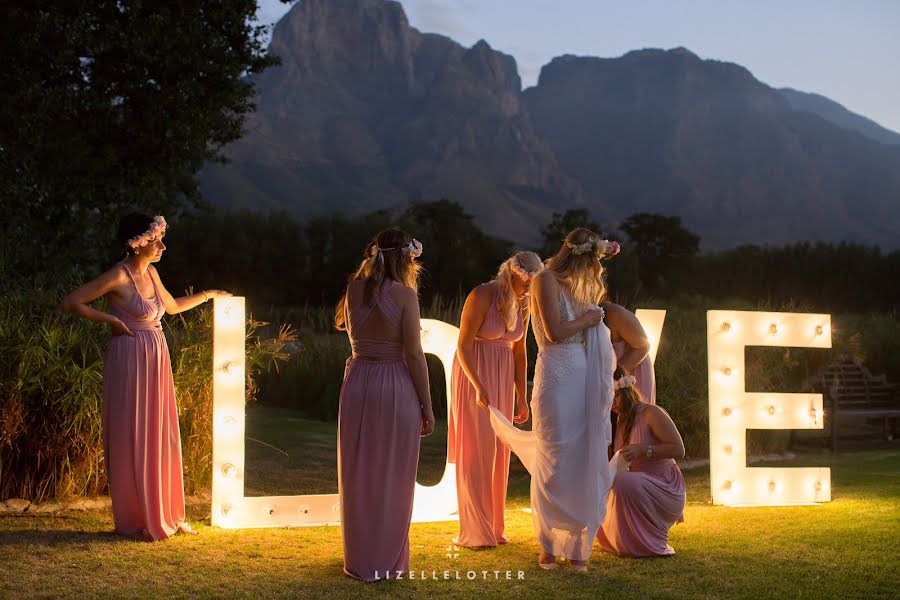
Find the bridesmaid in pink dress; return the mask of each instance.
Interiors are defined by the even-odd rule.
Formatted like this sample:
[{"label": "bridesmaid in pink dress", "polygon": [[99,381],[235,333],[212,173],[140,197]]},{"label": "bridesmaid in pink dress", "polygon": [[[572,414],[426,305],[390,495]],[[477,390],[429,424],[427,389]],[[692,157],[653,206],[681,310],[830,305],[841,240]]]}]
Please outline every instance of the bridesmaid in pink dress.
[{"label": "bridesmaid in pink dress", "polygon": [[[114,332],[107,348],[104,364],[102,421],[105,463],[117,535],[138,535],[147,540],[162,540],[177,532],[195,533],[185,520],[180,433],[171,366],[166,340],[161,328],[161,315],[183,312],[217,296],[229,296],[215,289],[174,299],[163,285],[152,263],[158,262],[166,248],[162,240],[167,226],[163,217],[132,214],[121,219],[118,236],[128,257],[103,274],[68,294],[63,301],[63,310],[84,318],[109,324]],[[109,313],[104,313],[88,305],[103,295],[108,297]]]},{"label": "bridesmaid in pink dress", "polygon": [[617,474],[607,501],[606,517],[597,535],[601,547],[610,552],[633,557],[664,556],[675,554],[674,550],[668,543],[668,531],[674,524],[682,522],[686,498],[684,479],[674,459],[684,457],[684,445],[678,430],[667,413],[661,407],[642,402],[634,385],[634,379],[619,369],[616,373],[616,392],[612,409],[619,415],[619,427],[616,433],[615,448],[629,464],[628,470]]},{"label": "bridesmaid in pink dress", "polygon": [[351,278],[336,311],[335,326],[348,332],[353,355],[348,359],[340,395],[338,434],[338,476],[345,574],[366,581],[375,581],[393,577],[396,572],[409,570],[409,538],[420,438],[433,432],[435,421],[432,409],[426,363],[420,340],[420,317],[417,293],[418,264],[415,260],[421,253],[422,245],[402,231],[391,229],[379,233],[366,247],[364,260]]},{"label": "bridesmaid in pink dress", "polygon": [[[476,548],[492,547],[509,541],[504,534],[504,513],[509,468],[510,450],[497,438],[491,425],[488,405],[494,406],[508,419],[521,424],[529,419],[526,393],[527,361],[525,343],[528,319],[526,297],[532,277],[543,269],[541,259],[533,252],[518,252],[502,264],[496,277],[490,282],[476,287],[468,296],[462,314],[459,340],[452,371],[448,440],[448,461],[456,465],[456,483],[459,508],[460,532],[453,542],[460,546]],[[513,417],[514,398],[518,407]]]},{"label": "bridesmaid in pink dress", "polygon": [[613,344],[617,359],[617,365],[627,373],[634,376],[636,380],[636,386],[640,393],[641,400],[651,404],[656,404],[655,376],[653,364],[649,355],[650,345],[648,338],[642,326],[634,313],[617,304],[605,301],[602,305],[606,315],[605,322],[610,330]]}]

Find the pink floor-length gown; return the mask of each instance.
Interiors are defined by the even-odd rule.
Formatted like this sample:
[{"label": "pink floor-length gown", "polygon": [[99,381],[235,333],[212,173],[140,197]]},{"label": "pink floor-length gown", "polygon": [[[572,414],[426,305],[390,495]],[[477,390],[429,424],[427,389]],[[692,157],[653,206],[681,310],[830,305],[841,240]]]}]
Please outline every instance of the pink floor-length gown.
[{"label": "pink floor-length gown", "polygon": [[[636,366],[631,374],[635,377],[636,381],[635,385],[641,395],[643,401],[650,404],[656,404],[656,392],[654,366],[649,354]],[[612,344],[618,361],[626,353],[629,347],[625,342],[620,340]]]},{"label": "pink floor-length gown", "polygon": [[104,454],[117,533],[128,535],[145,531],[153,540],[160,540],[171,536],[185,517],[180,433],[170,357],[161,322],[165,309],[154,279],[154,298],[148,301],[139,293],[132,273],[126,263],[121,263],[134,287],[134,296],[124,304],[111,295],[109,303],[111,313],[123,321],[134,334],[113,336],[108,344],[104,364],[103,395],[103,430]]},{"label": "pink floor-length gown", "polygon": [[[474,547],[495,546],[509,541],[504,534],[504,513],[511,451],[497,437],[491,425],[490,413],[477,405],[475,390],[455,355],[452,369],[451,396],[448,436],[448,462],[456,463],[456,483],[460,523],[460,531],[456,543],[461,546]],[[515,367],[512,345],[524,336],[523,309],[519,308],[515,327],[508,331],[498,305],[498,291],[495,283],[489,283],[492,289],[491,305],[477,334],[474,344],[475,368],[482,383],[486,388],[491,404],[511,421],[513,417],[515,394]]]},{"label": "pink floor-length gown", "polygon": [[[606,516],[597,538],[604,550],[623,555],[638,557],[671,555],[676,552],[668,543],[668,532],[672,526],[683,521],[683,513],[686,501],[685,483],[681,471],[673,459],[645,459],[641,458],[631,462],[627,471],[618,472],[608,497]],[[649,404],[638,403],[629,444],[649,444],[660,443],[654,437],[646,421]],[[621,431],[616,433],[615,449],[619,450],[624,445]]]},{"label": "pink floor-length gown", "polygon": [[398,283],[388,279],[373,295],[372,307],[362,303],[349,308],[349,335],[353,353],[347,364],[340,394],[338,433],[338,474],[345,573],[368,582],[383,579],[409,569],[409,536],[422,424],[422,415],[418,396],[403,356],[401,342],[358,338],[353,332],[371,318],[384,319],[399,330],[402,313],[388,293]]}]

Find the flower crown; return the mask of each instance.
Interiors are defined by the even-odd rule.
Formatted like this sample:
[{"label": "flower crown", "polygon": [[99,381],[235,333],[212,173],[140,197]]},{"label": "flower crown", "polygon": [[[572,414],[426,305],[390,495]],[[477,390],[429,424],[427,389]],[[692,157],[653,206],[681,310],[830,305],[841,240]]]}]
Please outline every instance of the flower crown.
[{"label": "flower crown", "polygon": [[166,231],[167,227],[167,223],[163,216],[156,215],[151,223],[149,229],[143,233],[127,240],[127,245],[134,250],[145,246],[150,242],[154,241]]},{"label": "flower crown", "polygon": [[526,282],[530,281],[535,276],[543,269],[542,263],[535,271],[530,271],[524,267],[519,263],[517,258],[514,258],[509,261],[509,269],[521,279]]},{"label": "flower crown", "polygon": [[565,241],[565,245],[572,250],[572,254],[579,255],[593,251],[597,258],[610,257],[614,256],[620,252],[620,246],[618,242],[602,239],[598,240],[594,236],[590,236],[587,242],[579,244],[575,244],[569,241]]},{"label": "flower crown", "polygon": [[371,252],[373,256],[378,255],[379,260],[383,261],[383,251],[401,250],[404,254],[408,254],[415,258],[421,256],[423,249],[423,245],[417,239],[411,239],[409,243],[405,246],[401,247],[382,248],[376,245],[373,247]]},{"label": "flower crown", "polygon": [[636,382],[636,377],[632,375],[624,375],[618,379],[614,383],[614,389],[618,391],[625,388],[629,388],[634,386]]}]

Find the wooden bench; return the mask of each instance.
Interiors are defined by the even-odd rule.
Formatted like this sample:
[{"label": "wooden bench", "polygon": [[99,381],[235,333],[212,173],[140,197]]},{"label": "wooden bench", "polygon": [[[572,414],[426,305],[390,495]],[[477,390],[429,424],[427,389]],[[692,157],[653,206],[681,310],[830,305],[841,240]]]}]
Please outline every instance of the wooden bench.
[{"label": "wooden bench", "polygon": [[823,396],[825,412],[830,418],[832,452],[838,452],[838,418],[843,417],[883,418],[883,434],[886,440],[894,440],[897,417],[900,417],[900,388],[886,381],[885,375],[873,376],[865,366],[850,358],[845,358],[828,366],[814,381],[814,386]]}]

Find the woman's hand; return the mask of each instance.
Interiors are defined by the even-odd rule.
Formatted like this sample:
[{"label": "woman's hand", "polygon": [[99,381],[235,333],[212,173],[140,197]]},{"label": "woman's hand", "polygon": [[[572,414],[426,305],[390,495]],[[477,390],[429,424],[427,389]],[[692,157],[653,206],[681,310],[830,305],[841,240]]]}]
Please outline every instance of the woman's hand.
[{"label": "woman's hand", "polygon": [[527,422],[529,415],[529,408],[527,403],[523,401],[523,402],[518,403],[517,410],[516,414],[514,415],[513,422],[517,424],[521,424]]},{"label": "woman's hand", "polygon": [[118,318],[114,316],[114,320],[110,321],[109,324],[112,330],[114,336],[126,335],[134,337],[133,332]]},{"label": "woman's hand", "polygon": [[205,290],[204,292],[210,300],[217,298],[221,298],[233,296],[230,292],[219,290]]},{"label": "woman's hand", "polygon": [[584,324],[586,328],[595,326],[602,322],[605,316],[605,312],[602,307],[589,308],[580,318]]},{"label": "woman's hand", "polygon": [[435,417],[432,409],[422,407],[422,424],[421,437],[425,437],[429,435],[434,431],[435,425]]},{"label": "woman's hand", "polygon": [[488,394],[484,388],[480,386],[476,388],[476,403],[483,409],[487,410],[490,404],[490,400]]},{"label": "woman's hand", "polygon": [[630,462],[640,458],[646,458],[647,445],[641,444],[631,444],[620,449],[621,456],[627,461]]}]

